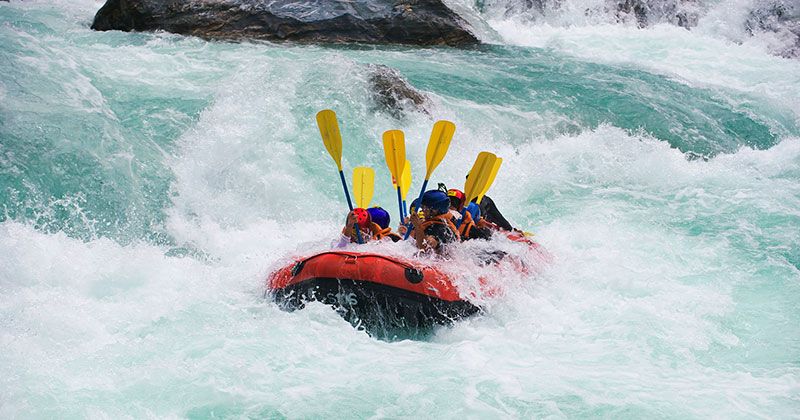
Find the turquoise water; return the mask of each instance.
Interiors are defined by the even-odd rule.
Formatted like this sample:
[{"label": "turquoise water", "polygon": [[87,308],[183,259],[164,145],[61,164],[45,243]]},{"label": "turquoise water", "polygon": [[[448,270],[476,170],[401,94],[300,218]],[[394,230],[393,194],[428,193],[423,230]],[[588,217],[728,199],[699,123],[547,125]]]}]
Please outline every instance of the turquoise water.
[{"label": "turquoise water", "polygon": [[[757,44],[735,45],[712,33],[663,27],[641,30],[619,26],[539,27],[491,20],[501,42],[472,49],[307,46],[215,43],[167,34],[98,33],[87,29],[100,2],[18,2],[0,4],[0,339],[0,413],[4,417],[441,417],[788,418],[800,411],[800,104],[800,62],[773,57]],[[555,260],[535,275],[495,274],[507,293],[486,301],[486,314],[437,331],[426,340],[378,341],[353,328],[329,309],[318,304],[296,313],[284,313],[263,299],[263,278],[289,255],[327,246],[340,228],[344,205],[334,166],[322,147],[312,115],[324,107],[337,110],[345,141],[345,168],[366,164],[377,169],[376,203],[395,208],[379,138],[384,129],[404,128],[418,189],[425,144],[433,119],[451,119],[458,127],[453,147],[432,180],[457,186],[479,150],[492,150],[505,160],[491,195],[510,220],[534,232]],[[409,109],[400,120],[376,107],[367,82],[370,64],[390,65],[431,98],[433,117]]]}]

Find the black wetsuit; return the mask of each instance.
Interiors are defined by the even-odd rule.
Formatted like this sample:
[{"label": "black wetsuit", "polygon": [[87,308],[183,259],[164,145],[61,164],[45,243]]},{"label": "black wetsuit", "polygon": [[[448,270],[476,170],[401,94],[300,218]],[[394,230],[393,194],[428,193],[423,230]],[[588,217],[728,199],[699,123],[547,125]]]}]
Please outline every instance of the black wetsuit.
[{"label": "black wetsuit", "polygon": [[481,216],[490,222],[495,224],[503,230],[511,231],[514,229],[499,211],[491,198],[485,195],[479,205],[481,210]]}]

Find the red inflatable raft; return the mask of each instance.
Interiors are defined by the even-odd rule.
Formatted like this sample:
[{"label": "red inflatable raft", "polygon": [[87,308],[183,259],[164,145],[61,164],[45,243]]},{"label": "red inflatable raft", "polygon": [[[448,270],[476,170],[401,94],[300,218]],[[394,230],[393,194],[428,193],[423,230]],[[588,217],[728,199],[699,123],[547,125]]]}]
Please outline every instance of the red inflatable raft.
[{"label": "red inflatable raft", "polygon": [[449,277],[437,269],[397,258],[377,254],[337,251],[330,251],[303,258],[273,273],[267,280],[267,290],[281,307],[288,310],[301,309],[306,301],[318,301],[334,306],[342,316],[356,326],[363,326],[369,331],[381,330],[427,328],[435,324],[448,324],[454,320],[474,314],[479,311],[478,307],[460,297],[458,291]]}]

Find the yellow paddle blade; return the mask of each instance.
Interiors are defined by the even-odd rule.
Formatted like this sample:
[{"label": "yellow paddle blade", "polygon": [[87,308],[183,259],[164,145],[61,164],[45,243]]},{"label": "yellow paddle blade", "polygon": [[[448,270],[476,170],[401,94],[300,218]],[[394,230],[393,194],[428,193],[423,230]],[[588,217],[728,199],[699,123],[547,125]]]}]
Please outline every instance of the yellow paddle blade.
[{"label": "yellow paddle blade", "polygon": [[374,188],[374,170],[369,167],[356,167],[353,171],[353,189],[356,206],[364,209],[368,208],[373,196]]},{"label": "yellow paddle blade", "polygon": [[439,120],[434,125],[426,152],[426,174],[425,179],[428,180],[434,170],[442,160],[446,154],[448,150],[455,131],[455,126],[451,121]]},{"label": "yellow paddle blade", "polygon": [[486,183],[477,198],[475,203],[479,204],[486,193],[493,183],[496,177],[503,160],[500,158],[496,158],[492,169],[488,179]]},{"label": "yellow paddle blade", "polygon": [[400,130],[390,130],[383,133],[383,141],[386,163],[391,174],[394,179],[393,183],[396,185],[397,181],[401,179],[400,176],[402,173],[406,160],[404,133]]},{"label": "yellow paddle blade", "polygon": [[411,170],[410,161],[406,160],[404,168],[402,174],[400,178],[401,182],[400,184],[401,192],[401,196],[403,200],[406,200],[407,194],[410,188],[412,176],[411,175]]},{"label": "yellow paddle blade", "polygon": [[479,153],[466,181],[464,191],[466,198],[465,203],[468,203],[479,195],[488,181],[497,158],[494,154],[485,151]]},{"label": "yellow paddle blade", "polygon": [[327,109],[318,112],[316,116],[317,122],[323,142],[328,152],[336,163],[339,170],[342,171],[342,165],[341,161],[342,157],[342,140],[335,112]]}]

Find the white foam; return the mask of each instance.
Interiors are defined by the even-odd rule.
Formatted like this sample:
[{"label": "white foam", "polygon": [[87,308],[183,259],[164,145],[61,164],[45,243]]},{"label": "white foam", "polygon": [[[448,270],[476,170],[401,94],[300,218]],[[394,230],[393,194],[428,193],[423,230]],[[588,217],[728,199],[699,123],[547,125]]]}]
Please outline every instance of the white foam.
[{"label": "white foam", "polygon": [[689,85],[734,91],[768,99],[776,106],[792,113],[796,121],[800,121],[800,62],[770,55],[761,48],[752,44],[740,45],[696,32],[669,25],[658,25],[644,30],[620,25],[610,25],[563,27],[544,25],[532,26],[511,21],[492,21],[492,25],[509,43],[548,49],[596,62],[629,65],[666,75]]},{"label": "white foam", "polygon": [[[800,139],[788,136],[769,150],[744,149],[703,161],[690,161],[663,141],[608,125],[574,134],[538,134],[548,117],[519,112],[525,142],[493,137],[494,129],[470,122],[492,120],[506,110],[437,96],[437,118],[450,118],[459,125],[458,142],[435,176],[459,184],[476,153],[488,146],[506,160],[490,194],[513,223],[533,231],[555,259],[533,275],[521,275],[508,265],[498,269],[473,265],[466,251],[442,268],[455,272],[465,292],[480,290],[480,275],[505,288],[504,293],[481,297],[486,313],[437,331],[430,340],[388,343],[372,339],[320,303],[286,314],[263,298],[264,278],[291,256],[323,250],[341,227],[345,206],[334,165],[322,149],[312,114],[328,105],[336,108],[348,143],[346,169],[362,163],[376,167],[384,186],[388,178],[377,143],[381,132],[398,122],[368,110],[363,72],[356,61],[411,54],[407,60],[427,59],[441,50],[364,53],[331,52],[317,48],[223,45],[154,34],[142,45],[91,48],[93,68],[107,70],[110,78],[163,92],[173,88],[209,101],[195,125],[184,133],[167,163],[176,176],[166,228],[190,257],[170,257],[181,249],[137,243],[124,246],[104,238],[84,242],[61,233],[47,234],[11,220],[0,223],[0,414],[4,417],[183,417],[200,416],[301,417],[388,416],[567,417],[571,416],[786,417],[794,416],[798,373],[785,332],[752,333],[776,325],[796,325],[791,299],[798,273],[787,256],[799,236],[791,223],[799,214]],[[623,63],[667,74],[689,84],[720,86],[793,105],[796,65],[747,46],[738,46],[660,27],[645,31],[614,27],[542,28],[519,31],[520,44],[541,46],[601,62]],[[405,124],[415,176],[418,181],[431,119],[412,114]],[[414,250],[407,244],[369,244],[359,249],[410,257]],[[394,193],[381,186],[375,201],[394,210]],[[759,346],[764,337],[784,355],[776,356]],[[138,60],[152,64],[152,73],[132,70]],[[767,287],[776,295],[760,295],[756,287]],[[87,20],[87,3],[76,8]],[[743,53],[741,69],[732,56]],[[776,306],[784,313],[763,315]]]}]

